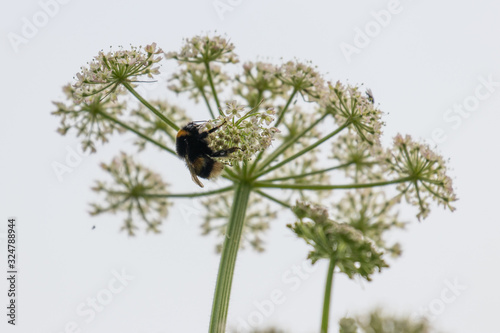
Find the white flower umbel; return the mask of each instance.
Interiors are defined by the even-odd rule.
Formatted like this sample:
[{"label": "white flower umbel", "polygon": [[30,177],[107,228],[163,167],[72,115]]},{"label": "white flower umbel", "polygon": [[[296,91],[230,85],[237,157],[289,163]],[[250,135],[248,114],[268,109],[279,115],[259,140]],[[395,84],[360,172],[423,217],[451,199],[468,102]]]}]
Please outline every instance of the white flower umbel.
[{"label": "white flower umbel", "polygon": [[243,64],[243,73],[235,75],[235,80],[239,83],[233,88],[234,93],[241,96],[249,102],[249,105],[258,105],[264,98],[264,101],[281,97],[285,98],[285,94],[291,89],[290,86],[286,85],[279,79],[277,75],[279,68],[273,64],[259,61],[255,63],[251,62],[247,62]]},{"label": "white flower umbel", "polygon": [[113,101],[118,94],[123,94],[127,84],[133,83],[138,81],[139,77],[144,76],[151,78],[155,75],[159,74],[159,66],[155,65],[163,58],[158,54],[162,54],[162,50],[156,47],[156,42],[143,48],[131,46],[131,50],[125,50],[121,48],[116,51],[101,52],[86,66],[81,68],[80,72],[76,74],[77,82],[74,84],[75,90],[74,94],[75,102],[78,103],[83,100],[87,101],[96,95],[102,96],[99,98],[105,98],[109,96]]},{"label": "white flower umbel", "polygon": [[[442,159],[423,145],[414,143],[410,138],[396,137],[394,148],[386,151],[381,145],[382,113],[374,104],[373,92],[342,84],[327,85],[322,76],[309,62],[289,61],[277,66],[265,62],[245,63],[235,76],[233,64],[239,62],[232,43],[220,36],[196,36],[187,40],[180,51],[167,53],[166,57],[174,60],[180,70],[174,72],[170,85],[171,90],[197,102],[204,100],[208,113],[195,119],[199,132],[179,132],[188,122],[188,116],[170,104],[154,101],[150,103],[135,91],[135,85],[148,81],[157,73],[160,49],[154,45],[100,54],[78,74],[76,84],[66,89],[71,103],[56,103],[58,110],[54,113],[62,117],[60,132],[65,133],[72,127],[92,141],[105,140],[116,130],[126,130],[136,135],[139,148],[151,144],[174,156],[177,137],[194,136],[191,141],[190,160],[197,168],[189,171],[200,172],[200,177],[212,175],[211,166],[216,165],[225,186],[210,190],[182,193],[167,193],[165,183],[154,174],[137,165],[128,157],[123,156],[104,169],[113,175],[114,185],[99,183],[95,189],[105,195],[104,203],[94,206],[96,213],[123,210],[127,211],[126,230],[133,232],[136,220],[143,220],[153,232],[164,217],[169,198],[208,197],[205,232],[219,230],[224,236],[209,329],[210,333],[225,333],[232,282],[239,248],[249,243],[259,251],[263,249],[261,236],[280,207],[289,210],[294,199],[307,197],[319,203],[304,216],[314,221],[299,221],[292,229],[314,247],[309,256],[313,261],[323,258],[330,259],[324,305],[329,303],[333,268],[337,268],[351,277],[358,275],[368,279],[376,271],[386,266],[381,256],[389,249],[379,234],[399,224],[390,210],[404,195],[409,202],[419,206],[419,218],[427,216],[429,200],[434,200],[452,209],[450,204],[456,199]],[[122,94],[127,92],[134,96],[144,106],[125,113]],[[369,190],[374,187],[401,191],[393,200]],[[336,221],[332,221],[321,206],[334,207]],[[322,330],[326,333],[328,308],[324,307]],[[344,200],[338,201],[337,193],[350,189]],[[325,142],[333,144],[333,160],[331,149],[325,149]],[[211,159],[233,166],[223,168]],[[263,209],[260,201],[267,202],[270,209]],[[215,129],[206,136],[202,132]]]},{"label": "white flower umbel", "polygon": [[329,85],[329,93],[323,95],[321,102],[326,111],[332,114],[336,119],[339,124],[348,124],[350,128],[356,131],[361,138],[371,144],[379,144],[379,140],[383,123],[381,120],[382,111],[378,110],[367,96],[359,91],[358,87],[346,86],[338,81],[335,86]]},{"label": "white flower umbel", "polygon": [[165,183],[158,174],[134,162],[131,156],[121,153],[118,157],[114,158],[110,164],[101,163],[101,167],[113,177],[113,183],[98,181],[92,189],[97,192],[104,194],[104,201],[105,205],[98,203],[91,204],[92,209],[90,215],[96,215],[107,212],[117,213],[119,210],[127,213],[124,225],[122,229],[127,231],[130,235],[134,235],[137,226],[134,222],[136,215],[147,224],[147,231],[159,232],[158,227],[166,217],[168,212],[168,207],[172,204],[163,196],[166,192],[168,184]]},{"label": "white flower umbel", "polygon": [[409,182],[398,185],[398,189],[408,202],[420,208],[417,218],[426,218],[430,211],[429,204],[431,200],[436,202],[453,211],[456,209],[451,205],[457,199],[453,189],[451,178],[447,175],[448,171],[444,159],[430,149],[428,145],[415,142],[409,135],[403,136],[399,134],[394,138],[394,144],[393,148],[387,151],[387,156],[386,161],[391,171],[398,176],[408,178]]},{"label": "white flower umbel", "polygon": [[184,44],[179,52],[168,52],[164,54],[167,59],[175,59],[182,62],[201,63],[206,63],[214,61],[222,63],[237,63],[238,59],[235,53],[233,52],[234,48],[234,44],[230,43],[227,39],[221,36],[211,36],[206,35],[204,36],[196,36],[185,40]]},{"label": "white flower umbel", "polygon": [[60,126],[57,131],[64,136],[72,128],[77,131],[77,137],[83,136],[82,147],[85,152],[88,148],[93,154],[96,150],[96,142],[104,143],[108,142],[109,136],[116,132],[123,132],[124,128],[119,125],[115,120],[121,115],[126,106],[125,102],[120,102],[109,99],[102,100],[99,94],[78,104],[74,104],[73,95],[74,89],[68,84],[63,89],[67,98],[67,102],[53,102],[57,109],[52,114],[61,117]]},{"label": "white flower umbel", "polygon": [[286,85],[291,87],[304,96],[308,96],[312,100],[319,100],[326,91],[325,82],[321,74],[317,70],[316,68],[312,67],[310,63],[305,63],[297,61],[289,61],[278,68],[277,77]]}]

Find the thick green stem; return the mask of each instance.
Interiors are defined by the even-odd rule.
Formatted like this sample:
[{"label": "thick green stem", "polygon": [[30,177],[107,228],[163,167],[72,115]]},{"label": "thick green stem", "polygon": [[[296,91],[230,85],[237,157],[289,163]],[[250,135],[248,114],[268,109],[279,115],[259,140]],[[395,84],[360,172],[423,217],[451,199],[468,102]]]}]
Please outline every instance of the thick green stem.
[{"label": "thick green stem", "polygon": [[333,280],[334,270],[336,262],[332,257],[330,260],[325,288],[324,300],[323,305],[323,309],[321,327],[321,333],[327,333],[328,331],[329,318],[331,298]]},{"label": "thick green stem", "polygon": [[175,151],[171,149],[159,142],[151,138],[136,130],[130,126],[124,123],[117,119],[110,116],[103,112],[99,112],[99,116],[100,115],[104,118],[115,123],[123,128],[128,130],[134,133],[140,137],[153,144],[171,153],[172,154],[176,155]]},{"label": "thick green stem", "polygon": [[209,333],[225,333],[229,303],[231,289],[236,259],[240,244],[243,229],[247,206],[252,187],[249,183],[242,182],[237,185],[235,191],[234,198],[224,241],[217,279],[213,302],[210,326]]},{"label": "thick green stem", "polygon": [[332,185],[310,184],[287,184],[263,182],[255,182],[253,187],[260,188],[275,188],[284,189],[307,190],[323,190],[346,189],[368,188],[373,187],[384,186],[402,183],[412,181],[414,177],[406,177],[395,180],[369,183],[365,183],[359,184],[359,183],[339,185]]},{"label": "thick green stem", "polygon": [[122,82],[123,86],[130,92],[144,105],[149,109],[157,116],[168,125],[177,131],[179,130],[179,127],[172,121],[165,116],[152,105],[147,101],[127,82]]}]

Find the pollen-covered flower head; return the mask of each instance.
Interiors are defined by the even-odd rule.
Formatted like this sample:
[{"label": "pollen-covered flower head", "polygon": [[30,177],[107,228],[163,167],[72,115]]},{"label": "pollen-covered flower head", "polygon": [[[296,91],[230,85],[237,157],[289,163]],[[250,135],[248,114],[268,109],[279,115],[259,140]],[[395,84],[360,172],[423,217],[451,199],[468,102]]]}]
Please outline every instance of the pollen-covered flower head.
[{"label": "pollen-covered flower head", "polygon": [[115,100],[117,95],[124,93],[123,83],[132,83],[142,76],[153,78],[153,75],[159,74],[159,66],[155,65],[163,58],[159,55],[163,51],[157,47],[155,42],[145,47],[137,47],[131,46],[130,50],[125,50],[122,48],[116,51],[101,52],[86,66],[81,68],[80,72],[76,74],[77,81],[74,85],[75,89],[73,96],[76,103],[86,100],[93,99],[94,96],[99,95],[103,98],[109,97]]},{"label": "pollen-covered flower head", "polygon": [[345,86],[338,81],[335,86],[329,85],[329,92],[323,96],[321,103],[327,112],[331,113],[339,124],[345,124],[352,129],[365,141],[371,144],[378,144],[381,133],[381,129],[383,125],[381,118],[382,112],[376,108],[369,98],[356,87],[350,86]]},{"label": "pollen-covered flower head", "polygon": [[209,145],[212,150],[216,151],[234,148],[240,148],[228,156],[220,159],[221,162],[230,164],[237,161],[248,161],[257,153],[265,149],[270,146],[275,134],[279,132],[277,128],[268,126],[274,121],[275,110],[270,109],[259,111],[257,107],[245,113],[244,107],[234,101],[226,103],[225,115],[205,123],[205,129],[208,130],[217,126],[221,126],[218,130],[211,133],[208,137]]},{"label": "pollen-covered flower head", "polygon": [[60,126],[57,131],[63,136],[73,127],[77,132],[77,136],[83,136],[82,147],[85,152],[88,148],[92,152],[96,151],[95,146],[96,142],[106,143],[109,136],[116,132],[121,132],[124,130],[109,118],[116,118],[121,115],[126,106],[125,102],[114,101],[110,99],[101,99],[100,94],[79,104],[75,104],[72,98],[75,89],[69,84],[62,88],[66,96],[69,101],[65,103],[61,102],[53,102],[58,109],[51,114],[61,117]]},{"label": "pollen-covered flower head", "polygon": [[453,189],[451,178],[447,174],[448,171],[445,162],[442,157],[438,155],[430,149],[428,145],[415,142],[408,134],[404,137],[399,134],[394,138],[394,143],[393,148],[387,151],[387,155],[386,162],[392,172],[403,178],[408,178],[408,182],[399,185],[398,189],[408,202],[419,207],[418,219],[425,218],[430,211],[429,206],[431,200],[443,205],[452,211],[455,209],[451,204],[457,199]]},{"label": "pollen-covered flower head", "polygon": [[134,235],[137,228],[137,221],[141,220],[147,224],[147,231],[159,232],[158,228],[162,221],[167,216],[168,208],[171,204],[166,198],[161,196],[167,193],[167,185],[158,174],[153,172],[137,163],[129,156],[122,152],[120,155],[114,158],[110,164],[101,163],[101,168],[111,175],[113,179],[112,183],[97,181],[93,191],[104,194],[104,200],[98,201],[106,204],[96,203],[91,204],[92,209],[90,215],[97,215],[106,212],[110,212],[114,213],[121,211],[128,213],[124,225],[122,229],[127,231],[130,235]]},{"label": "pollen-covered flower head", "polygon": [[223,37],[218,35],[211,37],[207,35],[205,36],[197,36],[187,39],[179,52],[169,52],[164,55],[168,59],[175,59],[181,62],[202,63],[216,62],[225,63],[237,63],[238,59],[235,53],[233,52],[234,48],[234,44],[231,43]]},{"label": "pollen-covered flower head", "polygon": [[298,203],[293,209],[300,221],[292,225],[287,225],[298,237],[304,239],[307,243],[313,247],[308,256],[311,260],[313,264],[320,259],[328,259],[333,261],[338,268],[350,278],[359,275],[369,281],[374,272],[388,266],[382,258],[383,252],[378,250],[372,241],[364,236],[361,232],[348,224],[344,223],[338,223],[329,219],[325,208],[321,208],[321,206],[304,203]]},{"label": "pollen-covered flower head", "polygon": [[279,67],[276,75],[284,84],[289,86],[304,96],[308,96],[313,100],[317,100],[321,98],[326,91],[325,82],[324,80],[317,70],[308,63],[304,63],[297,61],[289,61]]}]

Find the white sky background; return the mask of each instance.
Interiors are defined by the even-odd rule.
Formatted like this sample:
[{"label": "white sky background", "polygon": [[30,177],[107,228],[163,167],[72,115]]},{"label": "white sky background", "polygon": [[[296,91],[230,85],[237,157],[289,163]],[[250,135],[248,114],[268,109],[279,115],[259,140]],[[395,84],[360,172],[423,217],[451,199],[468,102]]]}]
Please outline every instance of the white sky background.
[{"label": "white sky background", "polygon": [[[378,305],[400,313],[413,313],[426,306],[444,304],[444,310],[431,321],[444,331],[460,333],[499,333],[500,292],[498,285],[500,254],[498,204],[498,126],[500,119],[500,84],[493,85],[491,93],[467,116],[448,123],[443,117],[453,105],[473,100],[482,78],[500,82],[499,1],[400,1],[401,11],[348,63],[339,47],[342,42],[353,44],[356,27],[363,29],[374,19],[371,13],[387,8],[389,1],[233,1],[234,8],[219,17],[211,1],[69,1],[15,52],[7,37],[10,32],[22,35],[23,17],[29,20],[43,9],[37,1],[5,2],[0,15],[2,39],[2,117],[0,123],[0,267],[5,273],[5,234],[7,216],[17,216],[19,237],[18,327],[7,326],[4,305],[0,313],[2,332],[72,332],[72,321],[83,332],[159,333],[207,331],[219,258],[213,251],[215,238],[200,236],[200,216],[197,201],[178,201],[159,235],[140,233],[133,239],[118,231],[124,215],[93,218],[87,214],[88,204],[96,198],[90,187],[95,180],[106,177],[97,164],[110,161],[121,149],[132,153],[131,136],[119,136],[86,158],[59,182],[51,166],[54,161],[64,163],[68,147],[75,149],[80,145],[73,132],[63,137],[55,132],[60,119],[50,115],[53,100],[62,100],[61,88],[101,49],[119,45],[144,45],[155,41],[165,50],[178,50],[183,38],[214,30],[229,35],[242,61],[263,57],[312,60],[329,79],[361,83],[371,88],[381,109],[386,113],[384,143],[399,132],[427,140],[438,127],[447,135],[438,150],[449,159],[459,200],[455,214],[435,207],[427,220],[417,223],[414,209],[404,205],[402,216],[413,220],[408,230],[394,236],[403,243],[404,255],[368,284],[338,276],[334,282],[331,331],[335,332],[337,319],[346,314],[361,313]],[[266,317],[263,326],[277,326],[293,333],[318,332],[326,268],[325,262],[297,284],[283,282],[282,276],[305,259],[308,248],[285,228],[291,216],[283,213],[266,237],[267,250],[264,254],[242,251],[238,257],[228,323],[233,324],[257,311],[254,303],[269,299],[274,288],[280,290],[286,299]],[[172,172],[188,173],[181,162],[150,148],[139,160],[159,172],[177,189],[196,190],[188,175],[172,179]],[[95,317],[77,315],[76,309],[90,297],[104,296],[115,271],[124,269],[133,278]],[[440,299],[453,296],[446,287],[456,279],[464,288],[453,301],[445,304]],[[0,304],[7,302],[5,278],[0,279]],[[172,99],[173,95],[162,88],[158,92]]]}]

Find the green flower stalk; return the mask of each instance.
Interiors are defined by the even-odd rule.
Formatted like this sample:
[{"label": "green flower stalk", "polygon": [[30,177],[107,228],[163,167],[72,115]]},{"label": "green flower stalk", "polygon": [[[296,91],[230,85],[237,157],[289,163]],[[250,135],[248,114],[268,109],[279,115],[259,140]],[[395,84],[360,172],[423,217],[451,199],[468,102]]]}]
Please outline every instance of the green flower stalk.
[{"label": "green flower stalk", "polygon": [[[169,188],[160,175],[135,163],[130,156],[123,154],[102,168],[112,176],[113,183],[98,182],[94,189],[104,196],[103,204],[93,204],[92,214],[123,211],[127,213],[124,229],[133,235],[141,221],[152,231],[157,232],[173,200],[200,197],[207,210],[202,227],[203,234],[215,233],[223,239],[217,247],[221,254],[210,323],[210,332],[225,332],[236,259],[240,248],[250,247],[258,251],[264,251],[265,232],[282,211],[291,209],[293,201],[308,199],[321,205],[296,204],[294,210],[300,221],[288,227],[313,247],[308,257],[314,262],[323,258],[330,261],[325,293],[322,330],[327,331],[333,277],[335,273],[343,273],[352,278],[357,275],[369,280],[375,272],[387,267],[383,257],[385,253],[400,254],[399,244],[386,244],[383,235],[386,231],[402,225],[394,211],[402,197],[419,208],[418,218],[426,218],[432,200],[452,210],[452,202],[456,200],[444,161],[426,146],[398,136],[392,148],[385,148],[379,143],[383,124],[382,113],[374,103],[373,93],[363,93],[359,87],[327,82],[316,68],[307,62],[289,61],[279,65],[263,62],[245,62],[239,72],[227,68],[239,62],[232,43],[222,36],[196,36],[186,40],[180,51],[165,53],[154,44],[106,53],[102,52],[76,75],[77,82],[64,88],[69,103],[57,102],[54,114],[61,117],[60,133],[64,135],[72,128],[77,129],[77,136],[83,136],[83,146],[95,150],[95,141],[106,142],[114,133],[133,133],[139,152],[150,145],[173,155],[178,131],[193,118],[178,107],[162,100],[148,101],[134,89],[139,84],[146,84],[158,74],[162,55],[177,62],[179,69],[172,74],[168,84],[169,90],[205,105],[208,113],[198,121],[200,133],[207,132],[206,143],[212,151],[224,151],[230,153],[210,157],[224,164],[220,185],[210,190],[177,193]],[[129,107],[131,98],[140,103],[138,107]],[[348,193],[343,200],[337,196],[346,189]],[[191,181],[186,169],[186,183]],[[331,209],[333,220],[327,213]]]}]

